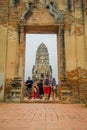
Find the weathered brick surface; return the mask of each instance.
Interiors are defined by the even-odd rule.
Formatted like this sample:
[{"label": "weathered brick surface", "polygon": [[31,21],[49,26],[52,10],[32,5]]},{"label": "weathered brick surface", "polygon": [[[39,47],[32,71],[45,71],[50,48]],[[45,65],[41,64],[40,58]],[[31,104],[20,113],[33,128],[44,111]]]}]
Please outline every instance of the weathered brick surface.
[{"label": "weathered brick surface", "polygon": [[86,105],[78,105],[72,104],[74,105],[56,104],[0,104],[0,130],[87,130],[87,110],[85,106]]}]

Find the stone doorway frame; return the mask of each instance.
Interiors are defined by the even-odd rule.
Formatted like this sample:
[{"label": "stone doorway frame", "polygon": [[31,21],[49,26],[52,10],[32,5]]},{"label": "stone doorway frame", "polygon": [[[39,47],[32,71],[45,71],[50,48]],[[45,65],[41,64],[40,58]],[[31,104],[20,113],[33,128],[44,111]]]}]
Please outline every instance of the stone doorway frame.
[{"label": "stone doorway frame", "polygon": [[63,80],[64,80],[66,76],[66,70],[65,65],[66,67],[65,58],[65,50],[64,35],[64,26],[63,24],[49,25],[31,25],[21,24],[20,27],[20,33],[19,37],[20,43],[19,52],[20,56],[19,61],[19,76],[22,77],[22,82],[21,97],[21,101],[25,100],[24,99],[24,82],[25,66],[25,35],[26,33],[31,34],[57,34],[57,53],[58,55],[57,54],[58,61],[57,59],[58,63],[58,83],[60,84],[62,79]]}]

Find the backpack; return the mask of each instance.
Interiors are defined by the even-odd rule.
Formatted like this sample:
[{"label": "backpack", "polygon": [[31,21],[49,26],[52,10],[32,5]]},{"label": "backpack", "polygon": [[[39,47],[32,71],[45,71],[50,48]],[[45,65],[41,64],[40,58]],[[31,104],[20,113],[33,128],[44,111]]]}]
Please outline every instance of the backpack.
[{"label": "backpack", "polygon": [[46,78],[45,81],[45,85],[49,85],[49,78]]}]

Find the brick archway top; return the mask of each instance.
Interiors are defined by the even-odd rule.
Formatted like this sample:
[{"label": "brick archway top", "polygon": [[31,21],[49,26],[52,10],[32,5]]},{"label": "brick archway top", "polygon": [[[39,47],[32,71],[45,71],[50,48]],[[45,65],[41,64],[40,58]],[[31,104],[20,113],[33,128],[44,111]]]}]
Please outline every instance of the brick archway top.
[{"label": "brick archway top", "polygon": [[[44,8],[46,9],[47,8],[49,12],[49,14],[55,18],[55,22],[58,23],[63,23],[64,19],[64,16],[63,11],[62,11],[57,8],[57,4],[56,1],[50,0],[52,1],[46,0]],[[26,4],[26,9],[22,15],[20,19],[23,20],[25,19],[26,20],[31,16],[34,11],[32,10],[35,8],[37,8],[37,4],[33,3],[30,1],[29,0]],[[38,2],[38,4],[39,4],[39,3]],[[43,14],[42,13],[42,15],[43,15]]]}]

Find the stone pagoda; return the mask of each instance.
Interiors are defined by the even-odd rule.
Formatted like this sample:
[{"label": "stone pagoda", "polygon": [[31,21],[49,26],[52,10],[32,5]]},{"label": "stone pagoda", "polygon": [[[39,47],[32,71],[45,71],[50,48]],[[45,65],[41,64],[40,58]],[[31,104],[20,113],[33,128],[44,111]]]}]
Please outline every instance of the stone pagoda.
[{"label": "stone pagoda", "polygon": [[51,76],[52,78],[52,69],[50,65],[49,64],[49,55],[48,50],[45,44],[43,43],[41,43],[38,48],[36,54],[36,59],[34,67],[33,65],[32,73],[32,77],[34,82],[38,82],[38,81],[46,76],[46,74],[48,74],[50,78]]}]

